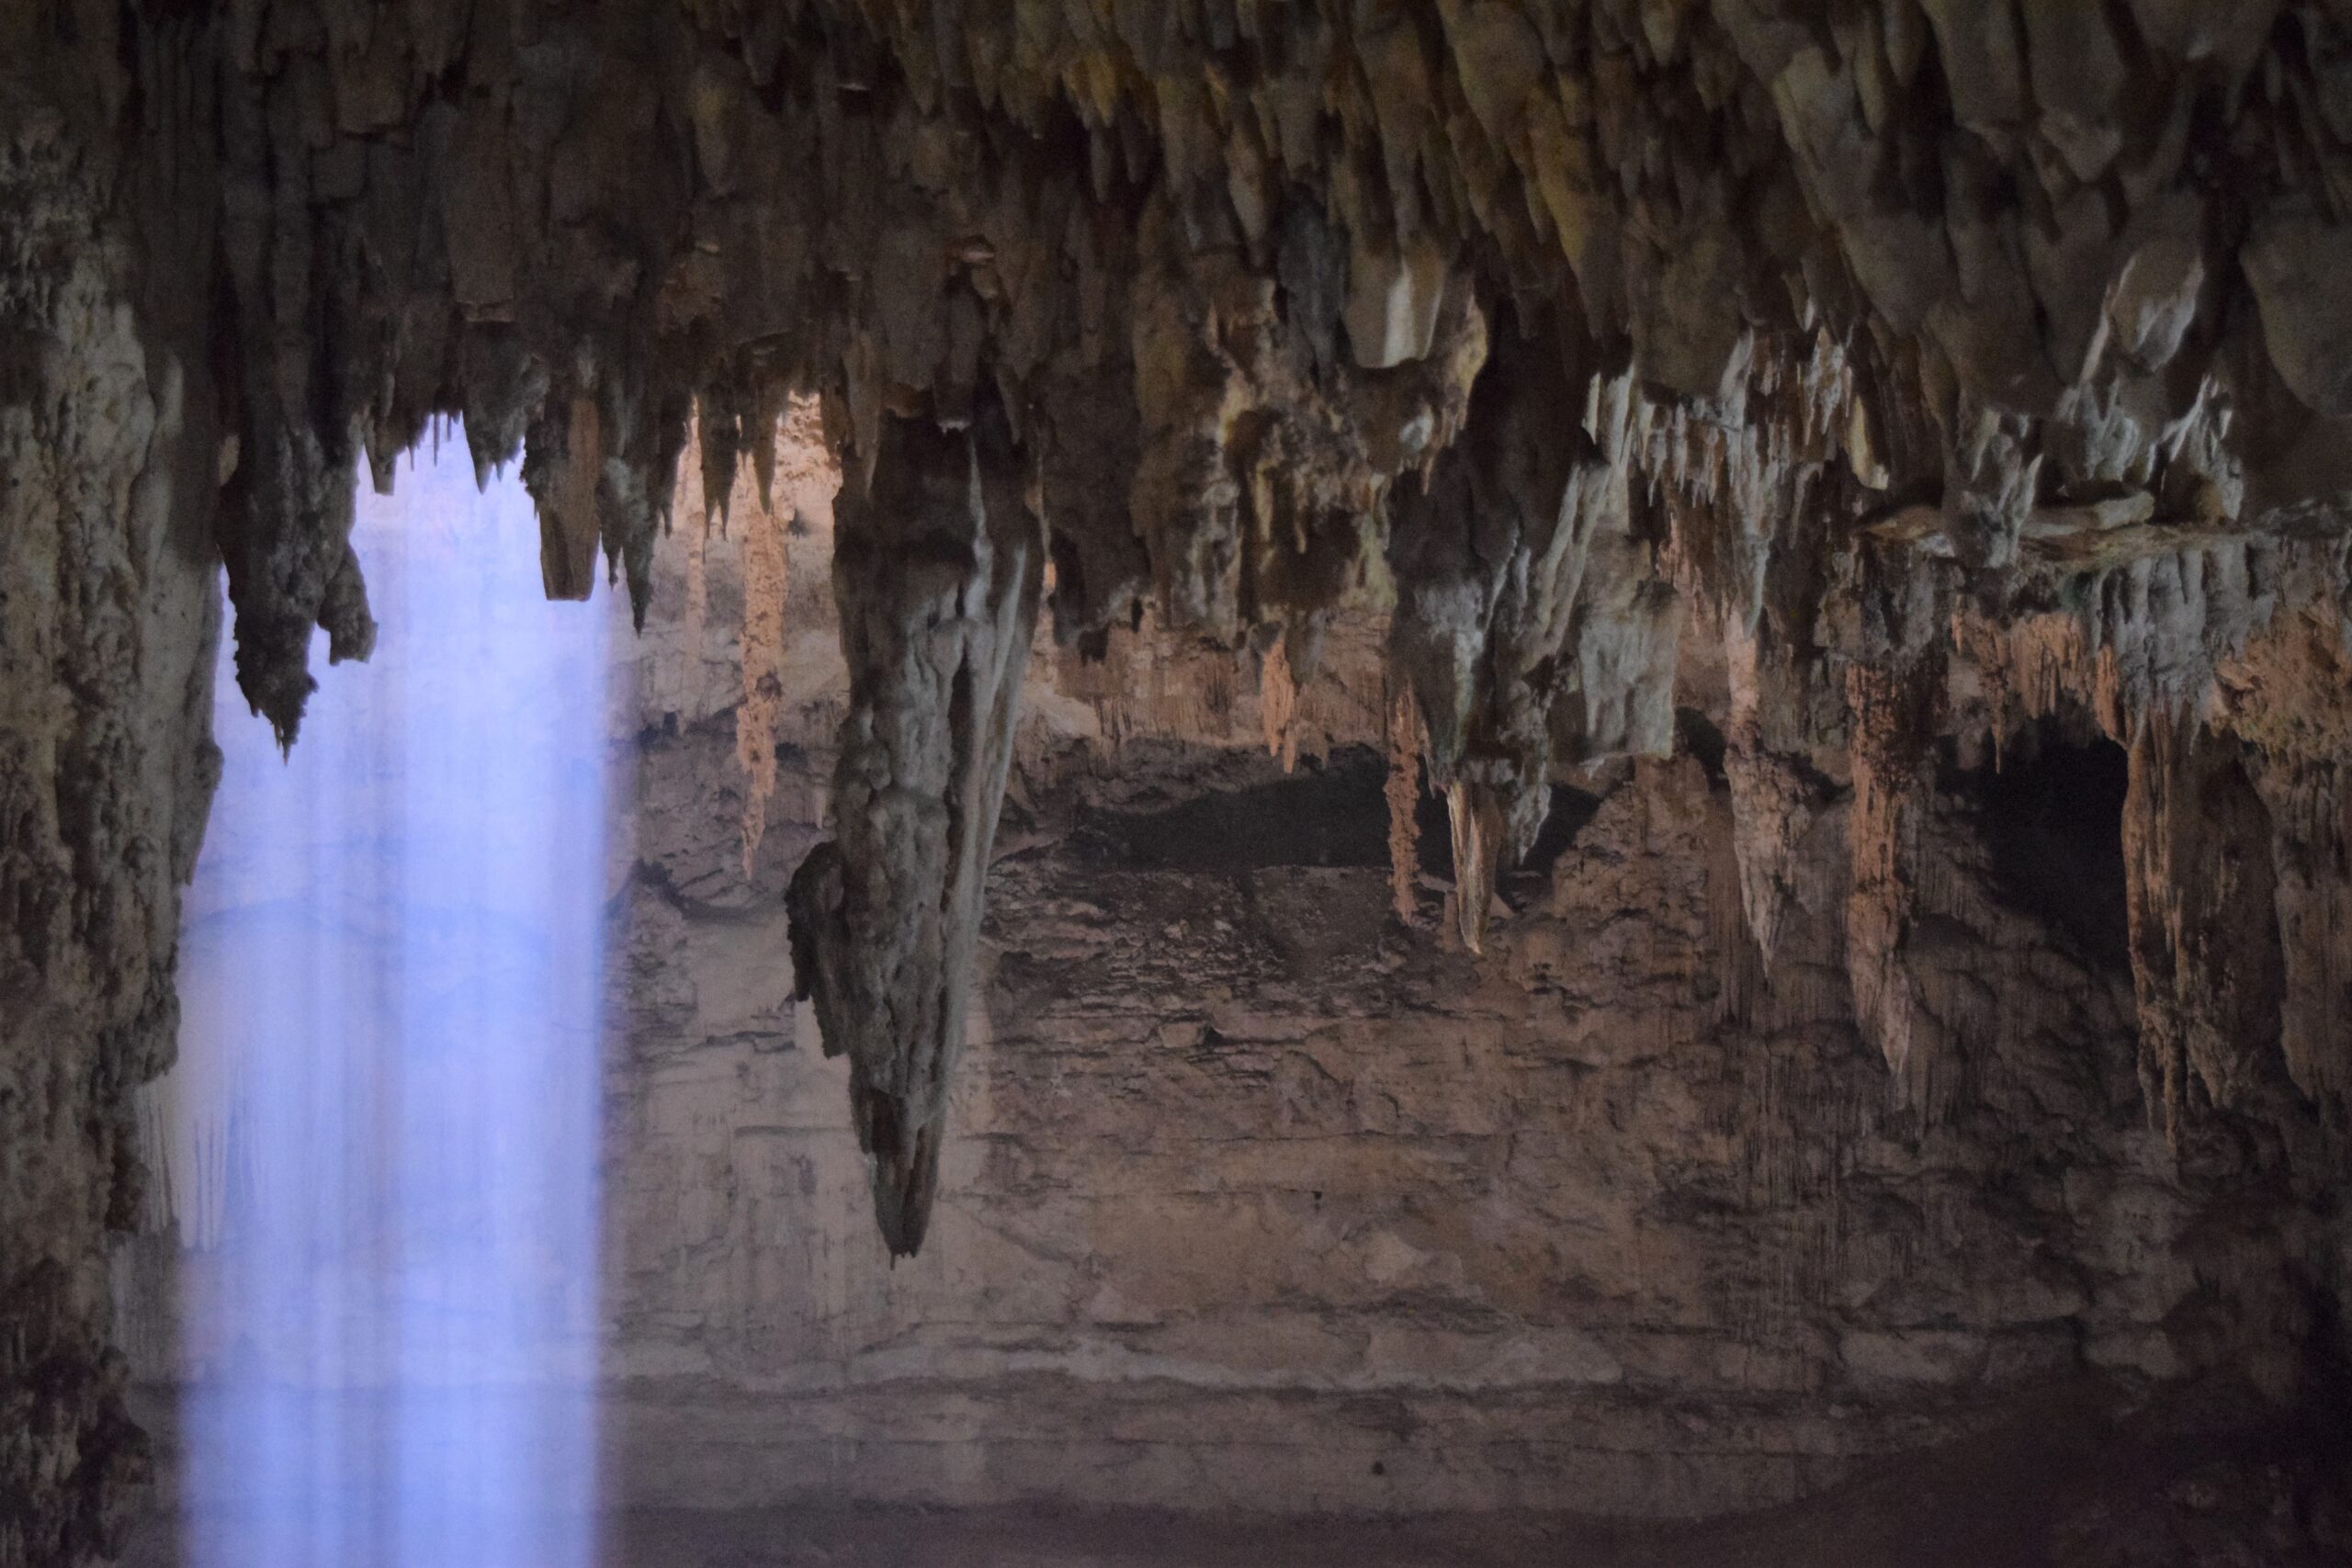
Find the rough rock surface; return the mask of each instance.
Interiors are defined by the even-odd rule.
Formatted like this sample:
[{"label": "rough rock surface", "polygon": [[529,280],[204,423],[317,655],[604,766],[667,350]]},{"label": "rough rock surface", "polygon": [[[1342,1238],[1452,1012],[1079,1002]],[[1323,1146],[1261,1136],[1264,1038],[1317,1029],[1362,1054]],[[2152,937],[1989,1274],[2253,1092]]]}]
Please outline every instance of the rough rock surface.
[{"label": "rough rock surface", "polygon": [[812,1001],[828,1053],[850,1057],[852,1107],[861,1145],[871,1160],[876,1216],[893,1256],[919,1250],[934,1197],[951,1072],[965,1042],[967,998],[1042,581],[1043,552],[1000,421],[977,432],[944,432],[924,420],[892,423],[888,467],[870,496],[849,491],[839,509],[833,567],[851,694],[829,816],[839,836],[808,852],[787,891],[797,998]]},{"label": "rough rock surface", "polygon": [[[300,728],[314,626],[335,658],[365,656],[373,626],[349,538],[348,480],[455,413],[485,468],[517,456],[540,508],[547,591],[591,592],[600,553],[642,614],[691,419],[709,496],[808,393],[877,538],[922,525],[942,446],[1003,439],[985,525],[1043,528],[1057,636],[1096,653],[1139,624],[1255,658],[1282,751],[1348,616],[1387,618],[1366,741],[1447,792],[1456,935],[1492,949],[1515,858],[1534,853],[1562,784],[1668,805],[1691,764],[1722,775],[1728,833],[1672,840],[1708,859],[1710,958],[1727,1018],[1754,1021],[1823,974],[1923,1126],[1963,1120],[2003,1029],[2088,1037],[2008,961],[1951,824],[1952,780],[2014,753],[2121,747],[2125,960],[2141,1091],[2183,1169],[2252,1171],[2280,1236],[2341,1168],[2352,1067],[2346,721],[2346,187],[2352,38],[2336,4],[1996,0],[1476,0],[920,6],[881,0],[30,0],[0,22],[0,135],[13,223],[0,264],[7,569],[0,792],[7,1138],[6,1288],[57,1371],[0,1367],[0,1402],[52,1401],[13,1450],[16,1552],[86,1553],[116,1472],[93,1295],[125,1094],[166,1056],[173,888],[201,820],[206,564],[226,566],[243,693],[289,740]],[[879,976],[828,988],[869,1111],[955,1055],[956,954],[978,913],[977,880],[932,851],[842,927],[920,953],[921,1029],[900,1029]],[[873,799],[965,792],[980,827],[1011,715],[963,724],[926,720],[871,751]],[[872,1135],[885,1232],[911,1244],[931,1140]],[[2341,1336],[2342,1247],[2318,1239],[2260,1276],[2310,1285],[2317,1336]],[[852,735],[883,711],[901,626],[864,642],[852,616]],[[844,887],[903,871],[837,791]],[[1398,778],[1385,897],[1414,919],[1409,791]],[[912,585],[850,571],[849,601],[930,615]]]},{"label": "rough rock surface", "polygon": [[[204,341],[186,301],[143,292],[130,257],[134,239],[156,243],[205,219],[167,191],[154,194],[143,233],[121,222],[118,200],[129,174],[91,104],[42,97],[74,60],[13,12],[0,23],[0,1564],[90,1562],[119,1540],[119,1507],[146,1472],[146,1444],[124,1410],[122,1358],[109,1343],[105,1235],[136,1211],[139,1173],[130,1147],[129,1090],[169,1064],[174,1044],[177,886],[191,868],[217,762],[207,741],[216,611],[209,528],[214,473]],[[164,137],[185,133],[198,105],[175,95],[187,81],[158,84],[150,125]]]},{"label": "rough rock surface", "polygon": [[[752,589],[762,526],[747,477],[724,535],[682,529],[657,546],[645,638],[623,645],[631,829],[615,861],[607,1178],[616,1212],[604,1345],[612,1500],[727,1558],[796,1560],[732,1516],[778,1506],[1033,1505],[1006,1524],[827,1523],[860,1556],[907,1530],[1019,1542],[1076,1531],[1118,1561],[1159,1562],[1147,1538],[1195,1539],[1204,1515],[1467,1513],[1461,1537],[1522,1562],[1576,1541],[1604,1562],[1804,1561],[1806,1531],[1850,1530],[1854,1562],[1915,1562],[1897,1525],[1989,1464],[2013,1506],[1953,1505],[1950,1561],[2047,1537],[2052,1562],[2220,1561],[2252,1541],[2278,1562],[2325,1562],[2343,1528],[2338,1450],[2271,1424],[2331,1382],[2325,1305],[2341,1292],[2342,1237],[2324,1161],[2277,1139],[2267,1106],[2204,1110],[2170,1135],[2142,1096],[2125,830],[2132,764],[2120,746],[2052,722],[2013,736],[2000,769],[1939,758],[1914,799],[1914,853],[1939,873],[1916,897],[1906,974],[1955,1031],[1931,1108],[1901,1098],[1857,1022],[1845,951],[1855,795],[1826,775],[1788,855],[1775,963],[1756,960],[1736,853],[1726,683],[1683,682],[1680,756],[1601,769],[1562,791],[1531,867],[1501,875],[1482,955],[1448,940],[1444,807],[1426,796],[1407,925],[1392,918],[1380,617],[1339,615],[1291,716],[1295,769],[1269,755],[1248,654],[1119,630],[1094,664],[1041,637],[1032,652],[939,1185],[922,1256],[896,1263],[872,1235],[872,1177],[816,1018],[782,962],[787,883],[822,835],[855,680],[840,652],[820,508],[784,533],[784,598]],[[748,870],[740,849],[742,627],[780,624],[769,823]],[[167,1388],[233,1352],[173,1324],[161,1268],[138,1270],[127,1337],[139,1371]],[[1771,1506],[1845,1483],[1817,1514],[1681,1538],[1563,1517],[1677,1517]],[[2223,1418],[2169,1410],[2181,1389],[2236,1389]],[[1965,1440],[1884,1480],[1884,1455]],[[2143,1461],[2085,1472],[2086,1454],[2130,1450]]]}]

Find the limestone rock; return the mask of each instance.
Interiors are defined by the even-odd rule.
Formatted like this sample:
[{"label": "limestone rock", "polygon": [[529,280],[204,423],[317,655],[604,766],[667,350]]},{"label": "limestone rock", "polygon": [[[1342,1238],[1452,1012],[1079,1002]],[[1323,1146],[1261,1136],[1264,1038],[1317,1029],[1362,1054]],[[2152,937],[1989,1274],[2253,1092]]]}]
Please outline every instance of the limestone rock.
[{"label": "limestone rock", "polygon": [[1040,590],[1044,551],[1001,428],[949,434],[920,421],[895,420],[884,429],[873,493],[846,490],[840,501],[834,581],[852,686],[830,813],[834,837],[805,859],[789,889],[797,996],[814,1002],[828,1052],[850,1057],[852,1107],[861,1146],[870,1157],[876,1214],[891,1251],[910,1256],[922,1246],[935,1193],[950,1077],[962,1047],[974,953]]}]

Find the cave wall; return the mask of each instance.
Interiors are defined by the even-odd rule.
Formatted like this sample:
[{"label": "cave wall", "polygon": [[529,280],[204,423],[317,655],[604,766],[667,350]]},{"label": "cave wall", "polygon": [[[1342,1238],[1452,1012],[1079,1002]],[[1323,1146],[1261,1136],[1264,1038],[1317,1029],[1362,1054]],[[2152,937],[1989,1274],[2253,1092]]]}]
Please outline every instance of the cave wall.
[{"label": "cave wall", "polygon": [[[867,1167],[814,1018],[783,958],[786,881],[820,835],[849,677],[833,624],[830,474],[804,415],[777,455],[786,496],[765,506],[748,471],[707,529],[692,518],[657,544],[644,637],[616,640],[613,741],[628,805],[611,847],[603,1419],[616,1503],[728,1510],[809,1498],[1297,1512],[1545,1509],[1674,1517],[1759,1506],[1814,1493],[1891,1453],[1952,1440],[2064,1388],[2132,1401],[2208,1378],[2290,1406],[2309,1385],[2346,1257],[2321,1164],[2261,1117],[2207,1112],[2179,1143],[2142,1092],[2125,853],[2129,760],[2093,728],[2050,722],[1993,757],[1946,756],[1918,809],[1922,994],[1967,1049],[1929,1101],[1905,1098],[1858,1024],[1846,964],[1853,793],[1829,773],[1782,866],[1786,902],[1769,965],[1747,925],[1726,750],[1729,672],[1689,660],[1673,755],[1577,773],[1540,866],[1505,876],[1481,954],[1461,943],[1442,807],[1426,797],[1399,918],[1390,860],[1381,626],[1368,615],[1334,624],[1317,676],[1286,692],[1245,655],[1123,629],[1096,663],[1037,638],[930,1241],[898,1263],[871,1224]],[[150,1236],[132,1247],[123,1336],[166,1433],[173,1385],[234,1353],[178,1319],[170,1292],[222,1258]],[[460,673],[420,646],[398,650],[418,690]],[[220,865],[252,865],[225,837],[207,848]]]},{"label": "cave wall", "polygon": [[[7,76],[0,104],[0,1564],[87,1562],[119,1536],[119,1511],[147,1473],[147,1447],[123,1405],[125,1368],[110,1339],[105,1238],[136,1213],[141,1176],[131,1147],[129,1091],[172,1059],[178,885],[192,864],[218,761],[208,741],[212,650],[220,625],[209,523],[217,445],[203,329],[191,302],[145,288],[132,254],[142,244],[203,242],[209,191],[156,178],[85,90],[119,98],[126,85],[108,61],[91,65],[17,7],[0,24]],[[183,78],[154,96],[148,130],[168,140],[201,118],[203,87]]]},{"label": "cave wall", "polygon": [[1769,964],[1749,928],[1722,733],[1734,720],[1728,671],[1689,660],[1673,755],[1577,773],[1542,868],[1505,876],[1482,954],[1464,949],[1440,800],[1422,801],[1404,919],[1394,908],[1381,625],[1341,615],[1308,682],[1156,628],[1114,633],[1099,665],[1038,638],[929,1243],[895,1267],[866,1223],[865,1173],[810,1010],[772,965],[784,880],[822,829],[835,725],[848,682],[828,627],[826,527],[814,497],[787,531],[775,784],[746,874],[740,628],[763,614],[738,587],[773,520],[741,490],[727,534],[664,539],[638,671],[637,797],[612,1080],[616,1223],[607,1369],[617,1469],[629,1497],[665,1506],[752,1507],[795,1495],[1295,1511],[1539,1508],[1674,1517],[1761,1506],[1814,1492],[1883,1454],[1951,1439],[2059,1386],[2132,1398],[2208,1378],[2291,1406],[2330,1359],[2346,1257],[2316,1111],[2298,1096],[2169,1129],[2143,1091],[2125,857],[2129,761],[2086,721],[2016,735],[2004,756],[1947,754],[1922,794],[1910,853],[1927,866],[1907,973],[1956,1046],[1930,1097],[1907,1095],[1859,1021],[1848,967],[1854,793],[1834,750],[1781,870],[1785,905]]}]

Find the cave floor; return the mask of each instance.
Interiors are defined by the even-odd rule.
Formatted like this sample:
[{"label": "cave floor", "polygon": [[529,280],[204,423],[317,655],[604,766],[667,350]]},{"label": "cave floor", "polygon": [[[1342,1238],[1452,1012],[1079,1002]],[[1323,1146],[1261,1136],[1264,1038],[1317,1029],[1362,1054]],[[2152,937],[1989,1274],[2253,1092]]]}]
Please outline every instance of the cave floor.
[{"label": "cave floor", "polygon": [[[1832,1491],[1771,1511],[1687,1524],[1632,1523],[1551,1514],[1305,1518],[1018,1506],[960,1509],[811,1503],[732,1513],[650,1509],[615,1515],[606,1523],[604,1568],[932,1568],[945,1561],[966,1568],[1496,1568],[1570,1563],[1585,1568],[2182,1568],[2245,1564],[2304,1568],[2352,1561],[2352,1466],[2339,1426],[2325,1417],[2223,1424],[2127,1418],[2062,1397],[1968,1440],[1895,1460]],[[127,1568],[175,1568],[179,1562],[250,1561],[235,1517],[199,1517],[191,1539],[177,1523],[151,1514],[133,1529]]]}]

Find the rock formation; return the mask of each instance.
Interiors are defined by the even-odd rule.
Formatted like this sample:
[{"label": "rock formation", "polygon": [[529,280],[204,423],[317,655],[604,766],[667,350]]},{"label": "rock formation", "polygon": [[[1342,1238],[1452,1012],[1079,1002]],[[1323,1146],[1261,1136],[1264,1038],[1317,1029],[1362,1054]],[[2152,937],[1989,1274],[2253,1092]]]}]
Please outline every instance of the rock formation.
[{"label": "rock formation", "polygon": [[[1923,1116],[1965,1100],[2005,980],[1964,916],[1939,816],[1944,776],[2054,735],[2124,748],[2128,949],[2147,1098],[2185,1159],[2216,1136],[2271,1150],[2299,1178],[2341,1170],[2352,1069],[2346,627],[2352,25],[2334,3],[2012,0],[1207,0],[1006,6],[846,0],[31,0],[0,21],[0,1131],[6,1140],[0,1413],[0,1562],[88,1557],[130,1460],[100,1332],[102,1227],[123,1209],[123,1097],[167,1055],[175,893],[204,818],[209,572],[225,566],[243,695],[297,744],[314,626],[342,660],[372,643],[347,487],[456,414],[483,469],[520,458],[541,514],[548,592],[588,594],[601,558],[642,611],[690,420],[712,496],[800,394],[819,398],[845,479],[838,588],[854,688],[832,833],[797,884],[800,973],[851,1072],[887,1240],[920,1241],[1034,600],[1047,559],[1056,636],[1091,653],[1141,623],[1269,661],[1268,689],[1311,693],[1342,613],[1388,614],[1381,739],[1448,800],[1456,936],[1482,948],[1510,866],[1537,845],[1557,784],[1681,747],[1726,780],[1725,881],[1751,953],[1726,1006],[1775,973],[1827,852],[1845,860],[1838,954],[1856,1023]],[[1412,785],[1398,781],[1392,895],[1411,912]],[[2341,1248],[2311,1288],[2341,1305]]]},{"label": "rock formation", "polygon": [[[11,62],[0,103],[0,1563],[93,1562],[119,1539],[120,1507],[145,1472],[145,1444],[123,1409],[121,1359],[109,1344],[104,1236],[139,1206],[128,1094],[168,1064],[174,1042],[177,888],[192,869],[219,759],[209,741],[216,551],[211,534],[221,427],[208,389],[209,301],[185,298],[135,258],[210,242],[213,193],[178,189],[144,164],[197,118],[209,96],[191,73],[167,73],[148,96],[144,122],[119,123],[119,100],[51,103],[27,93],[83,70],[81,51],[58,40],[50,17],[0,19],[0,52]],[[191,188],[202,181],[203,150],[191,146]]]},{"label": "rock formation", "polygon": [[814,1001],[827,1053],[850,1056],[852,1107],[861,1146],[871,1158],[876,1213],[890,1251],[911,1256],[921,1246],[935,1189],[949,1076],[962,1047],[982,905],[1038,604],[1044,554],[1000,417],[959,432],[889,417],[884,466],[870,496],[848,491],[837,514],[835,582],[851,688],[830,813],[838,838],[810,851],[788,892],[797,996]]}]

